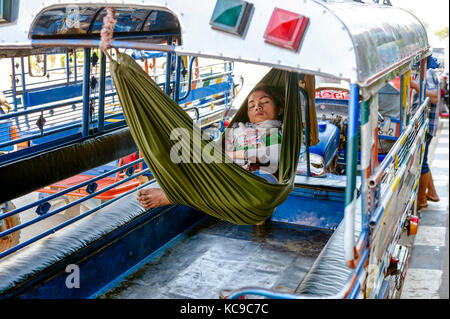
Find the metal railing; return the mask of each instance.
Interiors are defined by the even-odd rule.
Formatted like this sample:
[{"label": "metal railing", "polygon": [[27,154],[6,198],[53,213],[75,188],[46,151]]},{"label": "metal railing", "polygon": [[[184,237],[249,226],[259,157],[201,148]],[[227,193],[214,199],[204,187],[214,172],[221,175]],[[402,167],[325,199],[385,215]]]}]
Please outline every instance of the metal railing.
[{"label": "metal railing", "polygon": [[228,295],[228,299],[236,299],[245,295],[256,295],[274,299],[344,299],[348,298],[351,299],[356,297],[361,288],[361,283],[358,279],[363,277],[365,275],[364,264],[368,257],[368,252],[366,249],[361,257],[361,261],[357,267],[351,272],[345,285],[337,293],[326,296],[322,295],[308,295],[285,292],[274,289],[268,289],[257,287],[245,287],[234,290]]},{"label": "metal railing", "polygon": [[[0,115],[0,124],[9,122],[17,127],[20,134],[13,139],[7,137],[5,132],[0,131],[0,148],[11,146],[16,146],[24,142],[29,143],[28,147],[22,149],[16,148],[12,151],[0,155],[0,164],[6,164],[34,154],[39,154],[62,143],[73,142],[96,136],[126,126],[125,119],[116,94],[113,90],[106,90],[104,83],[106,76],[106,62],[97,74],[100,78],[100,86],[95,92],[91,91],[86,95],[86,82],[93,74],[89,69],[83,68],[88,76],[84,75],[85,88],[82,96],[57,101],[31,107],[17,106],[9,113]],[[84,205],[93,198],[104,201],[104,194],[121,186],[125,183],[139,179],[144,175],[152,175],[148,168],[133,173],[113,182],[108,182],[106,187],[96,190],[98,183],[112,175],[144,163],[142,158],[79,182],[74,185],[69,183],[64,187],[58,188],[57,186],[64,183],[59,182],[39,190],[40,194],[47,193],[46,197],[35,200],[22,206],[0,214],[0,222],[19,214],[35,211],[38,216],[27,221],[0,232],[0,239],[5,238],[23,230],[36,227],[38,223],[51,217],[68,211],[79,205]],[[0,251],[0,258],[5,257],[85,217],[141,188],[152,184],[156,180],[152,180],[125,191],[119,192],[111,199],[98,205],[91,209],[54,227],[42,231],[37,235],[3,251]],[[198,123],[223,111],[231,102],[232,84],[230,88],[217,94],[206,95],[199,99],[192,101],[192,106],[184,110],[193,113],[192,117]],[[207,81],[226,76],[229,82],[232,78],[232,69],[226,69],[227,63],[217,63],[225,67],[222,73],[208,74],[198,80]],[[80,197],[62,206],[57,206],[53,203],[71,196],[71,201],[76,196]],[[35,123],[45,117],[45,124],[40,127]],[[205,111],[212,103],[217,106],[213,111]],[[89,65],[89,59],[84,61],[84,65]],[[165,87],[165,83],[157,83],[161,87]],[[14,94],[20,94],[20,90],[15,90]],[[169,86],[174,83],[170,78]],[[17,97],[9,95],[9,99]],[[46,142],[40,142],[44,137]],[[79,175],[89,175],[85,172]],[[89,49],[85,49],[87,55]],[[91,107],[95,102],[95,108]]]},{"label": "metal railing", "polygon": [[[91,92],[88,102],[81,96],[56,102],[44,104],[40,106],[15,108],[15,111],[6,114],[0,115],[0,125],[5,126],[0,132],[0,149],[10,147],[15,149],[0,156],[0,164],[17,159],[19,155],[10,154],[19,150],[18,144],[26,143],[27,148],[21,147],[20,157],[28,156],[42,151],[43,147],[36,148],[34,144],[44,144],[43,137],[47,143],[53,139],[57,140],[64,134],[64,144],[69,139],[74,141],[101,133],[109,130],[123,128],[126,124],[122,110],[116,94],[114,91],[105,92],[104,84],[98,92]],[[200,111],[212,104],[217,105],[221,104],[228,106],[231,99],[231,89],[225,92],[221,92],[218,96],[211,95],[189,102],[190,106],[196,108],[195,120],[199,120],[213,114]],[[224,72],[200,79],[204,81],[230,75],[232,71],[224,71]],[[106,68],[100,72],[100,80],[106,77]],[[12,136],[10,129],[12,125],[15,130],[15,136]],[[52,141],[48,146],[53,148],[56,144]],[[164,87],[164,83],[158,83],[159,87]],[[216,100],[210,102],[211,98]]]},{"label": "metal railing", "polygon": [[[143,162],[143,159],[141,158],[97,176],[73,186],[21,207],[0,215],[0,220],[2,220],[36,207],[36,211],[39,216],[31,220],[6,230],[0,233],[0,238],[7,236],[15,232],[31,226],[58,213],[62,213],[73,206],[81,204],[86,201],[129,181],[135,179],[144,174],[149,173],[149,169],[144,169],[118,181],[98,191],[90,192],[90,194],[52,211],[49,211],[51,206],[50,201],[60,198],[65,195],[82,188],[87,187],[111,175]],[[85,217],[141,188],[145,187],[155,182],[157,180],[152,180],[137,187],[125,192],[106,202],[101,204],[90,210],[77,216],[28,240],[0,253],[0,259],[22,248],[27,246],[36,241]],[[44,205],[47,207],[43,212],[41,209]]]}]

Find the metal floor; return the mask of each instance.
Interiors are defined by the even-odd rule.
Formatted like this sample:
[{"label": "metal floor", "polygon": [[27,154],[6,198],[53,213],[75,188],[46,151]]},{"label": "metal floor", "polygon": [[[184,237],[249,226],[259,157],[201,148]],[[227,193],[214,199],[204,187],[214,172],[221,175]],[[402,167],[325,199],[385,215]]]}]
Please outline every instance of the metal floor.
[{"label": "metal floor", "polygon": [[235,289],[247,286],[270,288],[282,286],[295,290],[332,234],[317,230],[310,230],[297,226],[270,222],[262,226],[240,226],[210,218],[206,218],[169,245],[158,254],[145,263],[107,292],[97,296],[97,298],[143,299],[188,298],[197,298],[218,299],[221,289]]}]

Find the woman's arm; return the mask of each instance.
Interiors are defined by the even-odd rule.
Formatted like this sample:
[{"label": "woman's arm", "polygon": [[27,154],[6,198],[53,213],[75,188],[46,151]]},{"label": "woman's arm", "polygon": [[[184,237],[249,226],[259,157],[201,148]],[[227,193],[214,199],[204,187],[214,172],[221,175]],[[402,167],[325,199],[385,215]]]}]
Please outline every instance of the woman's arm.
[{"label": "woman's arm", "polygon": [[239,160],[247,160],[246,154],[246,150],[239,150],[237,151],[226,151],[226,154],[234,160],[238,159]]},{"label": "woman's arm", "polygon": [[[426,89],[425,92],[425,96],[430,98],[430,103],[435,104],[437,104],[439,100],[439,91],[437,90],[432,90]],[[420,91],[420,84],[417,82],[413,80],[411,80],[411,88],[418,92]]]},{"label": "woman's arm", "polygon": [[273,144],[269,146],[265,146],[253,149],[249,149],[247,153],[247,159],[252,162],[256,162],[257,161],[262,164],[278,165],[281,151],[281,144]]}]

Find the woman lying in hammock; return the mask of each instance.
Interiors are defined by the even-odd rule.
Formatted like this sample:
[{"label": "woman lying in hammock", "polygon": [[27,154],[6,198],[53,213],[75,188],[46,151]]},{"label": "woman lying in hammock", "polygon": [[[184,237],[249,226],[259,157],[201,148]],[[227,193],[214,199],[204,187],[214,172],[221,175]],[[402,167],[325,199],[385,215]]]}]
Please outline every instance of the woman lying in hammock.
[{"label": "woman lying in hammock", "polygon": [[[257,85],[250,93],[248,98],[247,107],[248,123],[235,123],[232,128],[228,129],[225,138],[225,151],[235,162],[248,170],[272,183],[278,183],[278,165],[280,153],[282,119],[284,110],[284,99],[277,89],[268,85]],[[171,204],[167,197],[161,188],[147,188],[139,191],[137,199],[145,209],[148,209]]]}]

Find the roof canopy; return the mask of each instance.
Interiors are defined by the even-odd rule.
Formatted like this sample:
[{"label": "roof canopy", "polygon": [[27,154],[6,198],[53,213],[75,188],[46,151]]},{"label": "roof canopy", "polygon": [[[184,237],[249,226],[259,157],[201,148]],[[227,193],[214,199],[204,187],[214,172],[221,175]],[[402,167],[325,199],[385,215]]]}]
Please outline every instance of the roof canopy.
[{"label": "roof canopy", "polygon": [[[99,45],[99,35],[106,6],[115,7],[118,13],[113,46],[146,50],[174,51],[180,54],[211,57],[254,63],[342,79],[366,87],[391,70],[408,63],[413,59],[427,54],[429,49],[426,32],[422,24],[411,14],[401,9],[377,4],[365,4],[352,1],[328,2],[313,0],[285,0],[277,2],[262,0],[251,0],[251,11],[247,11],[248,21],[241,35],[225,32],[211,27],[210,22],[217,0],[198,0],[194,2],[183,0],[156,0],[134,1],[124,0],[119,4],[108,1],[97,2],[69,1],[60,0],[44,3],[33,1],[21,1],[16,23],[0,25],[1,42],[0,47],[3,55],[14,55],[14,49],[36,49],[62,47],[90,47]],[[309,19],[296,51],[265,42],[264,35],[275,7],[299,14]],[[166,45],[169,37],[177,40],[174,44]]]}]

